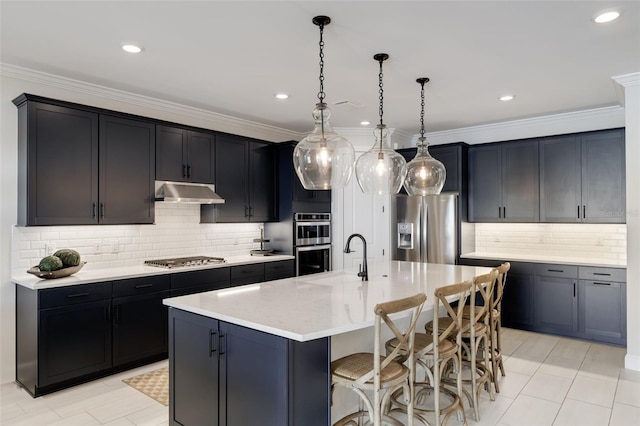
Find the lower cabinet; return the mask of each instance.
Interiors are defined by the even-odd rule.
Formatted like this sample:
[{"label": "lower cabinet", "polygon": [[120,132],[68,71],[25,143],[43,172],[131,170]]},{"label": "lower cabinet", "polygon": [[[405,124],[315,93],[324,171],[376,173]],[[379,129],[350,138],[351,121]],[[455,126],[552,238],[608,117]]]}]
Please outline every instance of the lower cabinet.
[{"label": "lower cabinet", "polygon": [[170,424],[175,425],[284,425],[288,424],[325,425],[330,423],[329,389],[330,385],[330,347],[328,338],[302,343],[172,308],[169,313]]},{"label": "lower cabinet", "polygon": [[[502,305],[502,324],[507,327],[562,335],[621,345],[626,345],[626,270],[622,268],[590,267],[569,265],[511,262],[511,269],[507,276]],[[472,259],[461,259],[461,264],[495,267],[503,261]]]}]

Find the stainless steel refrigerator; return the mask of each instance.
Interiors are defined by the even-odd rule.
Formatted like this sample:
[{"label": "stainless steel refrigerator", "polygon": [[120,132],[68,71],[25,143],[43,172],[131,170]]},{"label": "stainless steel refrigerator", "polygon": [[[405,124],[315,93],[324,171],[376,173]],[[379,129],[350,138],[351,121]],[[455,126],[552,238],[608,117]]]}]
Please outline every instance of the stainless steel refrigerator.
[{"label": "stainless steel refrigerator", "polygon": [[458,196],[455,192],[439,195],[417,196],[398,195],[393,199],[391,212],[392,226],[392,259],[410,261],[449,264],[455,264],[459,253],[459,238],[460,226],[458,214]]}]

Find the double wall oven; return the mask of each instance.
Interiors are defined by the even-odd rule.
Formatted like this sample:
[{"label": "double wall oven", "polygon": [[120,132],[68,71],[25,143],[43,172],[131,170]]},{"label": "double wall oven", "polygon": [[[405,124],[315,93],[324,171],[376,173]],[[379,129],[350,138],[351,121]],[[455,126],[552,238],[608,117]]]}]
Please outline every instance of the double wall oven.
[{"label": "double wall oven", "polygon": [[297,276],[329,271],[331,270],[331,213],[296,213],[294,216],[294,249],[296,261],[296,274]]}]

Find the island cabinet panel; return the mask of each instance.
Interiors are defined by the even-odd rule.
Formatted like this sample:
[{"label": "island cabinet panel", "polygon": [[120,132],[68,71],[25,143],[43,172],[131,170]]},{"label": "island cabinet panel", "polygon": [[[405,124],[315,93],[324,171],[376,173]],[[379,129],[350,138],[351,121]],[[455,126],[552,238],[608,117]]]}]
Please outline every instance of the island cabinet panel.
[{"label": "island cabinet panel", "polygon": [[302,343],[172,308],[169,311],[170,325],[170,423],[177,425],[246,425],[254,424],[275,425],[327,425],[330,421],[330,408],[328,399],[330,383],[329,369],[329,338]]},{"label": "island cabinet panel", "polygon": [[276,220],[275,167],[275,156],[272,144],[230,135],[217,135],[215,149],[215,173],[216,191],[225,201],[224,205],[201,205],[201,222],[205,223],[216,222],[226,223],[241,222],[264,222]]},{"label": "island cabinet panel", "polygon": [[98,114],[77,109],[21,99],[18,104],[18,159],[19,165],[18,188],[18,225],[49,225],[94,224],[99,223],[95,211],[98,201]]},{"label": "island cabinet panel", "polygon": [[625,164],[624,129],[615,129],[541,139],[540,144],[540,194],[541,221],[548,222],[624,223],[626,219],[625,210]]},{"label": "island cabinet panel", "polygon": [[113,298],[112,302],[113,320],[113,365],[117,366],[152,357],[166,357],[168,352],[167,307],[162,304],[162,300],[171,296],[170,291],[170,275],[137,278],[113,282]]},{"label": "island cabinet panel", "polygon": [[538,145],[538,140],[526,140],[474,146],[469,148],[469,221],[476,222],[539,222]]},{"label": "island cabinet panel", "polygon": [[100,142],[99,193],[98,222],[102,224],[154,224],[155,138],[155,127],[153,123],[129,119],[100,115]]},{"label": "island cabinet panel", "polygon": [[173,126],[157,125],[156,146],[157,151],[156,164],[156,174],[158,180],[163,180],[183,182],[214,183],[215,179],[214,171],[215,167],[214,156],[215,144],[215,137],[213,133],[201,132]]}]

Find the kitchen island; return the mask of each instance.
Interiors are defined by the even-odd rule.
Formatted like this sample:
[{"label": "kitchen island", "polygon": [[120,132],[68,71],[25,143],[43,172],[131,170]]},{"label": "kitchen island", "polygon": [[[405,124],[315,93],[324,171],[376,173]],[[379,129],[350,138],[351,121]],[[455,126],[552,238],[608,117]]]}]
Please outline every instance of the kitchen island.
[{"label": "kitchen island", "polygon": [[490,268],[392,261],[370,265],[368,282],[361,281],[354,270],[334,271],[167,299],[163,302],[169,306],[170,424],[217,424],[229,424],[326,425],[346,407],[341,406],[341,397],[336,394],[333,408],[330,403],[330,361],[344,354],[361,350],[372,351],[374,315],[373,309],[376,304],[424,292],[428,297],[423,314],[423,320],[432,315],[434,290],[438,287],[463,281],[488,272]]}]

